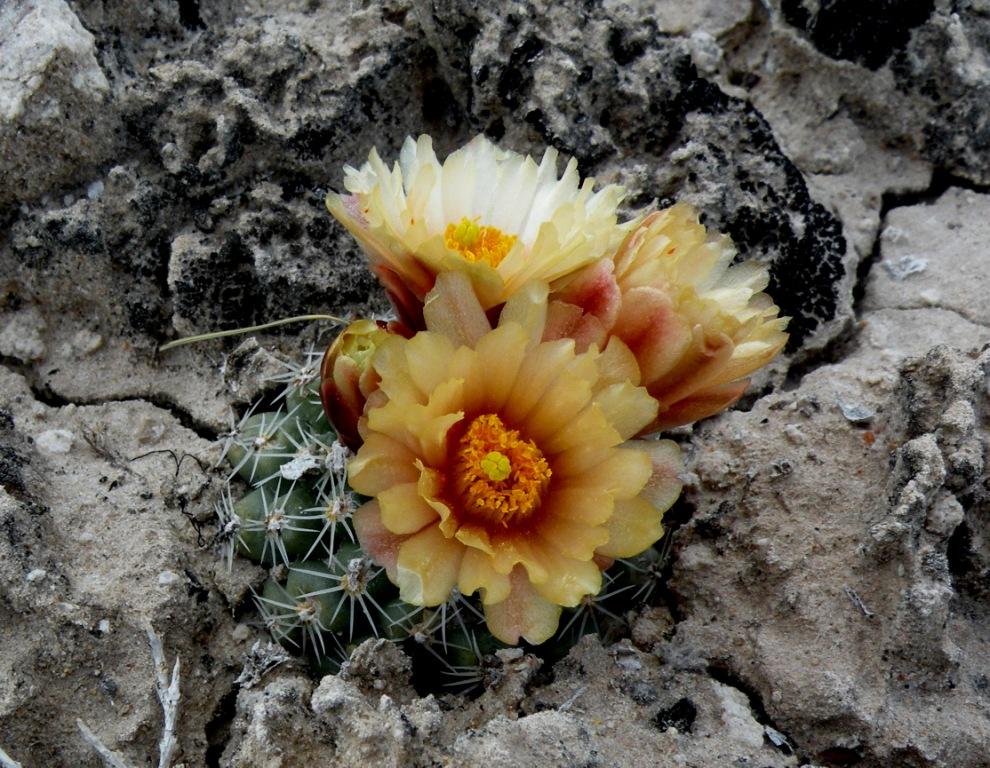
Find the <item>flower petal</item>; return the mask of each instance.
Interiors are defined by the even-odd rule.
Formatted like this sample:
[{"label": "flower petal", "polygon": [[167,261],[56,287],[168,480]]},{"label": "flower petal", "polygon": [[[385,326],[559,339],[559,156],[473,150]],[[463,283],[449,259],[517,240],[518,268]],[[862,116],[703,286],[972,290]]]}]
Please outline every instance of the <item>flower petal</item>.
[{"label": "flower petal", "polygon": [[[591,560],[595,553],[596,548],[606,543],[610,537],[605,528],[595,525],[588,525],[577,522],[570,516],[559,516],[546,514],[539,520],[538,533],[548,546],[565,557],[583,561]],[[611,510],[612,503],[605,506]]]},{"label": "flower petal", "polygon": [[510,575],[511,591],[508,597],[498,603],[484,606],[485,617],[488,628],[495,637],[503,642],[514,645],[523,639],[533,644],[540,644],[551,638],[556,633],[562,608],[550,602],[539,595],[529,582],[524,569],[517,566]]},{"label": "flower petal", "polygon": [[748,378],[728,384],[705,388],[661,410],[652,429],[658,431],[669,429],[705,418],[721,411],[733,404],[741,397],[748,385]]},{"label": "flower petal", "polygon": [[692,341],[691,329],[683,318],[677,312],[669,296],[661,290],[653,287],[636,287],[624,293],[622,305],[613,333],[621,338],[635,355],[640,367],[643,382],[653,382],[666,374],[676,365]]},{"label": "flower petal", "polygon": [[413,383],[426,398],[445,380],[451,378],[446,373],[455,348],[450,339],[439,333],[426,332],[417,334],[407,342],[404,348],[408,372]]},{"label": "flower petal", "polygon": [[385,434],[369,433],[356,456],[348,464],[348,482],[355,491],[366,496],[374,496],[396,484],[415,481],[419,474],[414,465],[414,455],[406,446]]},{"label": "flower petal", "polygon": [[399,548],[406,537],[394,534],[383,525],[379,506],[377,500],[371,500],[362,505],[352,516],[352,521],[357,538],[364,552],[379,565],[385,568],[389,579],[395,584],[397,575],[396,566]]},{"label": "flower petal", "polygon": [[634,355],[625,343],[618,336],[612,336],[597,360],[600,372],[599,386],[604,387],[611,384],[627,382],[637,387],[641,384],[639,366]]},{"label": "flower petal", "polygon": [[520,367],[527,351],[527,334],[523,327],[515,322],[507,323],[503,321],[498,328],[481,338],[477,346],[477,358],[484,366],[483,374],[484,400],[486,406],[494,410],[503,408],[516,381]]},{"label": "flower petal", "polygon": [[607,328],[614,324],[621,304],[621,294],[613,272],[615,266],[610,258],[604,258],[578,272],[572,278],[568,278],[565,286],[556,293],[562,301],[580,307],[583,313],[597,317]]},{"label": "flower petal", "polygon": [[546,499],[544,512],[547,516],[565,520],[571,525],[590,526],[599,526],[611,516],[613,504],[613,495],[604,489],[581,487],[572,487],[565,485],[565,487],[556,489]]},{"label": "flower petal", "polygon": [[449,271],[438,275],[436,287],[427,295],[424,306],[424,316],[427,327],[431,330],[447,336],[458,345],[473,346],[483,335],[491,330],[491,326],[467,276],[462,271]]},{"label": "flower petal", "polygon": [[515,323],[521,326],[527,334],[529,341],[528,347],[540,342],[543,337],[547,319],[547,298],[548,288],[546,284],[534,281],[527,284],[517,292],[511,295],[502,310],[500,317],[499,324]]},{"label": "flower petal", "polygon": [[492,567],[490,557],[477,549],[467,548],[462,559],[458,579],[458,588],[463,595],[470,595],[476,591],[480,591],[481,602],[485,605],[500,603],[509,596],[511,590],[510,579],[508,575],[500,574]]},{"label": "flower petal", "polygon": [[594,401],[602,410],[609,423],[624,439],[628,439],[646,429],[656,418],[659,405],[649,394],[645,388],[633,386],[627,382],[619,384],[614,384],[595,394]]},{"label": "flower petal", "polygon": [[671,507],[680,495],[683,485],[681,477],[684,468],[682,451],[677,444],[669,440],[635,440],[627,444],[647,452],[651,458],[653,471],[649,480],[640,495],[651,503],[661,514]]},{"label": "flower petal", "polygon": [[394,534],[412,534],[438,519],[438,512],[422,498],[418,490],[419,482],[396,484],[378,494],[377,499],[379,503],[382,525]]},{"label": "flower petal", "polygon": [[400,545],[396,565],[396,582],[400,590],[400,599],[412,605],[429,606],[439,605],[449,599],[452,590],[456,584],[465,547],[455,539],[448,539],[436,526],[429,526],[409,537]]},{"label": "flower petal", "polygon": [[579,560],[554,552],[551,545],[544,542],[542,557],[547,564],[548,578],[538,583],[533,581],[532,586],[542,597],[552,602],[565,607],[576,607],[582,598],[590,594],[597,594],[602,588],[602,572],[592,559]]},{"label": "flower petal", "polygon": [[598,554],[615,558],[630,557],[641,553],[662,537],[664,530],[661,520],[662,514],[646,499],[638,497],[616,501],[612,516],[606,525],[610,537],[608,542],[597,549]]}]

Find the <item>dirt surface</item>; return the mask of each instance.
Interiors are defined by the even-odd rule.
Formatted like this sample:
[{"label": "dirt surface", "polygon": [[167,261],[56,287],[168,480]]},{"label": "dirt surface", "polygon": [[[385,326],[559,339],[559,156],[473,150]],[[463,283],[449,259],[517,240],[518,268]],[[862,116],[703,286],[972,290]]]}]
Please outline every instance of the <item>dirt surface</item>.
[{"label": "dirt surface", "polygon": [[[5,0],[0,18],[0,749],[26,768],[101,765],[75,725],[78,717],[133,766],[156,765],[162,723],[146,632],[149,622],[183,670],[176,765],[198,766],[847,766],[990,766],[990,485],[985,464],[988,409],[990,145],[990,10],[985,2],[897,0],[879,14],[858,3],[785,0],[470,3],[459,0],[368,2]],[[628,186],[630,209],[657,200],[687,199],[773,273],[771,293],[792,320],[792,343],[736,409],[675,434],[688,456],[688,487],[670,516],[673,558],[660,605],[630,615],[628,636],[612,643],[586,638],[556,665],[520,652],[500,652],[480,697],[416,693],[407,656],[387,643],[364,644],[343,675],[318,679],[293,660],[275,665],[249,595],[266,574],[242,559],[228,572],[214,548],[220,435],[261,392],[280,361],[326,345],[331,329],[316,323],[261,337],[155,352],[169,338],[304,313],[380,313],[387,307],[353,243],[324,210],[323,197],[373,145],[390,157],[407,134],[430,133],[443,153],[482,131],[514,150],[539,154],[548,143],[577,158],[584,173]]]}]

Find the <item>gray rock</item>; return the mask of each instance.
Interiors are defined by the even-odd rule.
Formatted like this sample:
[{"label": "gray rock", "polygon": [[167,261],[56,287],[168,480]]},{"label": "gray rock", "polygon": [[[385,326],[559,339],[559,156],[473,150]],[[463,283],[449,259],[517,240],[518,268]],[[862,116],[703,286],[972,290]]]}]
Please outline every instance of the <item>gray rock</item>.
[{"label": "gray rock", "polygon": [[[987,213],[990,208],[990,196],[956,188],[949,190],[931,203],[896,208],[888,215],[880,245],[880,265],[885,269],[873,270],[863,306],[866,311],[884,308],[910,309],[932,307],[954,312],[973,324],[990,326],[990,307],[984,299],[986,286],[990,284],[990,265],[985,246],[990,239],[990,223]],[[925,268],[916,267],[922,258]],[[913,270],[905,267],[911,264],[917,265]]]},{"label": "gray rock", "polygon": [[0,206],[54,192],[63,184],[79,180],[83,173],[90,172],[107,156],[113,144],[113,114],[109,84],[95,57],[96,42],[63,0],[11,0],[0,7],[0,180]]}]

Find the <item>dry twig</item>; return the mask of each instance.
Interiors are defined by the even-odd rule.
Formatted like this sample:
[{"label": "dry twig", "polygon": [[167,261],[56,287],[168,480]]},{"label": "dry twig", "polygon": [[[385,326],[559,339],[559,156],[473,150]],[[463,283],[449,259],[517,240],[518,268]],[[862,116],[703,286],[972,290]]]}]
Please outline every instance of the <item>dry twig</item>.
[{"label": "dry twig", "polygon": [[[159,745],[159,768],[169,768],[177,745],[176,732],[180,694],[180,661],[177,657],[169,680],[167,666],[161,640],[149,623],[146,629],[154,667],[156,693],[164,714],[164,722],[162,736]],[[78,718],[76,723],[84,739],[97,753],[108,768],[130,768],[116,753],[106,747],[94,733]],[[3,763],[1,768],[21,768],[15,763],[7,764]],[[0,751],[0,759],[4,755]]]}]

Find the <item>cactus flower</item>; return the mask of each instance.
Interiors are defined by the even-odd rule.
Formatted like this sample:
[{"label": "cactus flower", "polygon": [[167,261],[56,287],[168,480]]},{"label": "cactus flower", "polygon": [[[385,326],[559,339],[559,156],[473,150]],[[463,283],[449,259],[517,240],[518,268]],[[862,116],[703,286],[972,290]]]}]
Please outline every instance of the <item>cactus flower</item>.
[{"label": "cactus flower", "polygon": [[556,288],[549,311],[547,338],[574,337],[580,350],[595,344],[600,349],[617,337],[631,350],[640,368],[642,384],[659,403],[659,412],[647,431],[666,429],[712,415],[734,403],[748,386],[747,376],[770,361],[785,346],[787,318],[778,318],[778,308],[764,291],[769,279],[766,267],[754,261],[732,264],[736,252],[728,236],[710,236],[691,205],[678,204],[647,216],[627,237],[615,254],[584,269]]},{"label": "cactus flower", "polygon": [[502,150],[481,135],[448,156],[442,164],[437,160],[429,135],[406,139],[397,162],[390,171],[374,149],[362,168],[345,167],[345,194],[330,193],[326,207],[353,234],[367,254],[373,270],[386,289],[401,320],[411,328],[422,329],[422,303],[440,273],[455,270],[467,273],[484,310],[502,304],[525,283],[535,279],[551,283],[614,250],[629,228],[616,225],[616,208],[624,193],[613,184],[594,192],[594,179],[580,181],[575,159],[570,160],[560,178],[557,173],[557,151],[549,147],[538,164],[530,157]]},{"label": "cactus flower", "polygon": [[358,432],[358,422],[362,415],[367,397],[377,384],[370,362],[376,347],[390,335],[385,323],[367,319],[361,319],[352,323],[342,331],[325,352],[321,365],[320,396],[327,419],[337,432],[340,439],[347,447],[356,450],[361,441]]},{"label": "cactus flower", "polygon": [[378,345],[371,363],[381,382],[369,399],[361,426],[364,442],[349,466],[349,482],[356,491],[372,498],[355,513],[354,526],[361,545],[399,588],[402,601],[432,607],[447,602],[455,588],[465,595],[479,592],[490,632],[505,643],[543,642],[555,633],[562,607],[573,607],[602,588],[601,561],[640,554],[663,535],[661,516],[679,495],[680,450],[670,441],[630,440],[656,419],[657,403],[640,385],[637,364],[622,343],[577,353],[573,339],[544,341],[548,289],[545,282],[527,283],[509,299],[494,330],[465,273],[441,273],[423,308],[427,329],[408,339],[393,335]]}]

